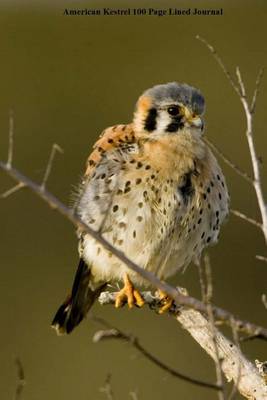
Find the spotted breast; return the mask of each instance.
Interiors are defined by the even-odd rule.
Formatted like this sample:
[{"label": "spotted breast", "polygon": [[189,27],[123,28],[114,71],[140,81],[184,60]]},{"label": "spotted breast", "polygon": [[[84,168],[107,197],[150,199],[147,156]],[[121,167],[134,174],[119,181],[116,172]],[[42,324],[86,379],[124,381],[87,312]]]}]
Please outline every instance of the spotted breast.
[{"label": "spotted breast", "polygon": [[[97,143],[89,159],[78,206],[78,212],[83,221],[96,230],[100,229],[107,240],[142,267],[148,269],[163,278],[173,275],[178,269],[185,268],[193,258],[197,259],[207,244],[216,242],[220,225],[228,211],[228,194],[220,167],[209,149],[201,139],[191,134],[189,139],[186,131],[172,137],[162,137],[157,140],[135,133],[132,125],[120,125],[107,129]],[[87,235],[81,234],[80,254],[92,267],[92,274],[97,284],[102,281],[122,280],[126,270],[135,284],[145,284],[141,277],[130,271],[118,260]]]}]

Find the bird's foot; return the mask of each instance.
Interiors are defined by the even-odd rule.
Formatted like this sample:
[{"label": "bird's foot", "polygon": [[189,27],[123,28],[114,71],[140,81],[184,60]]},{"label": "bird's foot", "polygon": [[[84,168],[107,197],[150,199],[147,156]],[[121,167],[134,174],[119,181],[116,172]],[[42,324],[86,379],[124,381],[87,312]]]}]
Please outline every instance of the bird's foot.
[{"label": "bird's foot", "polygon": [[161,314],[165,313],[165,312],[169,311],[172,306],[174,302],[172,298],[167,295],[166,294],[164,291],[160,290],[158,290],[158,294],[159,294],[160,301],[162,305],[159,309],[158,313]]},{"label": "bird's foot", "polygon": [[116,297],[115,303],[115,307],[118,308],[122,306],[126,301],[127,303],[129,308],[133,308],[133,305],[137,305],[138,307],[142,307],[145,303],[141,295],[138,290],[135,289],[127,274],[126,273],[124,280],[124,286],[118,293]]}]

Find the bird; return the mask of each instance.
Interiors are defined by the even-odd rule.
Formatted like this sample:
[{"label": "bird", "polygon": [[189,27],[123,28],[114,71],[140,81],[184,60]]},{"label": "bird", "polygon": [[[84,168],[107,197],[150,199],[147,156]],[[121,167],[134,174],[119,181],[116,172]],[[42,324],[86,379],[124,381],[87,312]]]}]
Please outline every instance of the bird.
[{"label": "bird", "polygon": [[[112,245],[141,267],[153,273],[161,280],[165,280],[180,271],[184,271],[191,262],[198,263],[204,248],[217,242],[221,225],[229,211],[229,194],[223,173],[215,157],[203,138],[204,124],[205,99],[199,90],[184,83],[171,82],[164,84],[159,84],[143,92],[136,104],[132,122],[109,127],[104,130],[95,144],[86,164],[85,173],[80,184],[75,205],[75,211],[81,220],[104,237]],[[87,233],[80,229],[78,235],[79,262],[71,293],[59,308],[52,322],[52,326],[59,335],[71,332],[85,317],[100,293],[111,283],[124,284],[116,296],[115,307],[120,307],[126,303],[130,308],[143,306],[144,302],[139,288],[148,286],[148,282],[135,272],[131,270],[110,251],[106,249]],[[161,292],[162,306],[159,312],[165,312],[171,307],[172,301],[168,296]]]}]

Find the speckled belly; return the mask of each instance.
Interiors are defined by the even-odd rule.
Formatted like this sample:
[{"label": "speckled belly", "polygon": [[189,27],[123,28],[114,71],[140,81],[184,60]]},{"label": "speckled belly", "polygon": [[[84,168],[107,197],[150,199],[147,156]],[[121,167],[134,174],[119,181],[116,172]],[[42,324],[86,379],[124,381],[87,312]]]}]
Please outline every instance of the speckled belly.
[{"label": "speckled belly", "polygon": [[[170,179],[160,179],[159,172],[150,170],[137,178],[129,173],[117,186],[113,185],[101,208],[101,203],[98,195],[93,197],[85,192],[81,202],[82,206],[81,218],[96,230],[102,225],[102,234],[109,242],[140,266],[153,272],[159,277],[164,279],[172,275],[178,270],[186,267],[193,259],[197,259],[206,245],[217,240],[220,221],[220,210],[217,203],[210,197],[193,189],[188,193],[181,189],[181,183]],[[107,251],[93,239],[87,235],[84,238],[81,255],[90,267],[96,281],[115,281],[122,280],[125,272],[129,273],[133,282],[139,284],[145,284],[144,280],[138,275],[131,271],[111,253]]]}]

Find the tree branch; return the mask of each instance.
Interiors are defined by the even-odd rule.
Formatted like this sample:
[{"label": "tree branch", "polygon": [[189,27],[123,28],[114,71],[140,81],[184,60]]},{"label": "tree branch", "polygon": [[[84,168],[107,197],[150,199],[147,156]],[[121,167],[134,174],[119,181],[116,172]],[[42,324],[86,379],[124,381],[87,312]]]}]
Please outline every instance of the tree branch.
[{"label": "tree branch", "polygon": [[[221,368],[228,381],[233,381],[241,394],[247,399],[266,400],[267,396],[267,386],[264,379],[257,368],[249,361],[245,357],[237,346],[229,340],[213,325],[198,311],[182,307],[171,310],[171,312],[182,326],[210,356],[215,362],[217,358],[214,343],[214,339],[216,342],[218,356],[221,362]],[[117,293],[104,292],[99,296],[99,301],[101,305],[114,304]],[[149,292],[143,292],[142,294],[146,304],[155,309],[157,304],[160,305],[160,299],[154,296]],[[110,337],[110,331],[106,334]],[[111,335],[116,334],[117,330]]]},{"label": "tree branch", "polygon": [[63,153],[63,150],[58,144],[54,143],[51,150],[48,162],[46,168],[45,172],[41,186],[41,190],[45,190],[46,184],[50,175],[52,168],[53,163],[56,153],[56,152]]},{"label": "tree branch", "polygon": [[238,86],[235,82],[231,74],[227,69],[222,60],[213,46],[212,46],[203,38],[198,35],[197,34],[196,39],[202,42],[210,51],[213,55],[217,62],[220,66],[230,83],[233,88],[240,97],[241,93],[240,90]]},{"label": "tree branch", "polygon": [[[251,362],[247,360],[238,348],[221,333],[215,327],[215,337],[222,369],[229,382],[233,380],[239,392],[248,399],[263,400],[267,398],[267,387],[264,380],[255,366]],[[204,318],[202,314],[195,310],[183,309],[181,313],[177,317],[177,319],[181,324],[211,357],[215,360],[216,356],[214,352],[214,346],[211,345],[214,333],[209,322]]]},{"label": "tree branch", "polygon": [[155,365],[172,376],[187,382],[198,386],[215,390],[220,391],[223,389],[218,385],[193,378],[178,371],[170,367],[164,363],[141,345],[139,339],[135,336],[128,334],[117,328],[115,328],[102,319],[95,316],[91,318],[98,323],[105,326],[108,329],[98,331],[94,334],[93,339],[93,343],[98,343],[104,340],[113,339],[118,340],[129,343],[133,347],[141,353],[144,357],[150,361]]},{"label": "tree branch", "polygon": [[251,115],[252,114],[256,113],[255,112],[257,96],[258,96],[259,88],[264,71],[264,70],[262,67],[259,71],[256,81],[254,93],[250,108]]},{"label": "tree branch", "polygon": [[209,147],[211,147],[216,154],[224,161],[224,163],[234,170],[235,172],[248,182],[248,183],[253,184],[253,179],[245,172],[240,168],[223,153],[215,144],[211,142],[212,141],[206,138],[208,137],[206,137],[202,139],[207,143]]},{"label": "tree branch", "polygon": [[24,187],[25,187],[23,183],[21,183],[21,182],[17,184],[0,195],[0,198],[4,199],[8,197],[18,191]]},{"label": "tree branch", "polygon": [[234,215],[240,218],[257,227],[258,228],[262,229],[262,224],[255,220],[251,218],[237,210],[231,209],[230,208],[230,212]]}]

